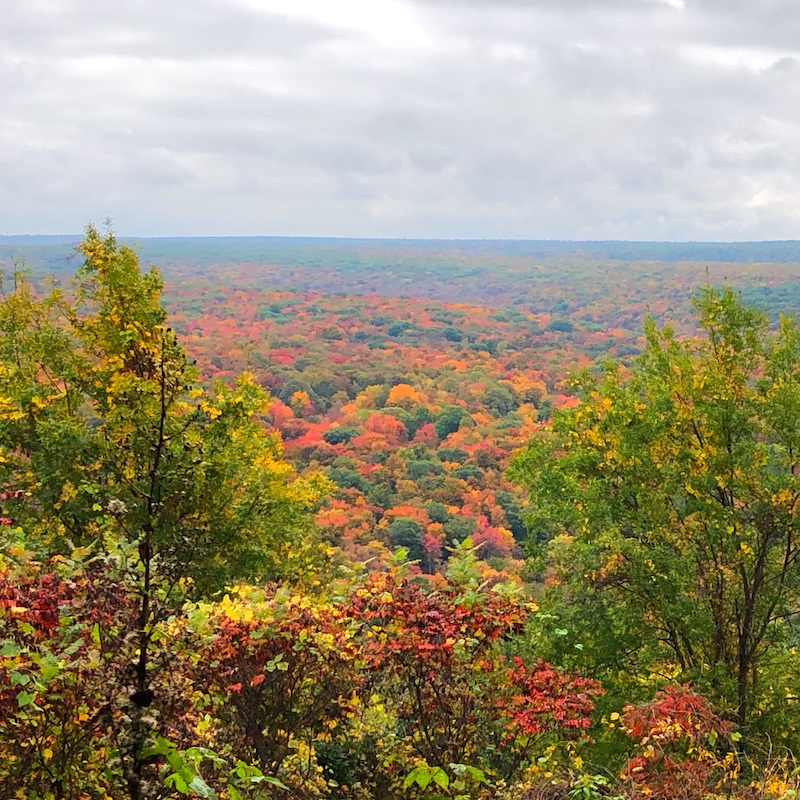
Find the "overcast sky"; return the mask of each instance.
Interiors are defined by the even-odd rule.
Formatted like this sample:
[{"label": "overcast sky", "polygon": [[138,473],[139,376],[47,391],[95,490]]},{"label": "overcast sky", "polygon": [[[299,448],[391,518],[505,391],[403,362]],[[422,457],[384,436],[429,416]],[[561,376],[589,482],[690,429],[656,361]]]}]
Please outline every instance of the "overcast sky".
[{"label": "overcast sky", "polygon": [[0,233],[68,233],[110,216],[121,235],[298,235],[411,237],[720,240],[800,238],[800,3],[796,0],[125,0],[3,0],[0,27]]}]

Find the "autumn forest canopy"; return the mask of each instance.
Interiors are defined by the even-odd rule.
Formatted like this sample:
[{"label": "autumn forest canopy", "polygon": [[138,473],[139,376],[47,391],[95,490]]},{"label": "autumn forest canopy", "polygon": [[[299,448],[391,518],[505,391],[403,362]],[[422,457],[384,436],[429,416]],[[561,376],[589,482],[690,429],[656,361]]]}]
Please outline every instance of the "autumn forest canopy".
[{"label": "autumn forest canopy", "polygon": [[90,225],[82,239],[0,236],[0,798],[178,798],[341,800],[528,800],[794,798],[800,790],[800,357],[798,243],[477,242],[302,239],[156,239],[130,244]]}]

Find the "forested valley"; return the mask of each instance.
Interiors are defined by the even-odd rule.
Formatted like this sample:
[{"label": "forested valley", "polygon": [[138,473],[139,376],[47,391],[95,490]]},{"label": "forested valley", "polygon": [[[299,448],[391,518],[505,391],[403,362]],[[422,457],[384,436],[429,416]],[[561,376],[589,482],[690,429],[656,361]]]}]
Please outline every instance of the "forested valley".
[{"label": "forested valley", "polygon": [[800,605],[800,291],[797,243],[722,245],[265,239],[147,240],[136,246],[90,226],[83,239],[0,240],[3,281],[0,308],[0,798],[428,799],[528,800],[794,798],[800,790],[800,657],[797,652]]}]

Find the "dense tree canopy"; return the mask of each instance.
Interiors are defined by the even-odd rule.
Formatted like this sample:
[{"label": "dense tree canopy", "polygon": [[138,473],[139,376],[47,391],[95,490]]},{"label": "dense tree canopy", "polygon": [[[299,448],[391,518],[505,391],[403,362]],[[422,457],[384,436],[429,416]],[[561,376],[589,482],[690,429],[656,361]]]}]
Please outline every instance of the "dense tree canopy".
[{"label": "dense tree canopy", "polygon": [[[789,319],[772,326],[729,292],[707,288],[697,301],[701,339],[683,301],[699,276],[696,266],[549,264],[445,251],[442,270],[418,271],[414,247],[403,251],[401,287],[376,250],[363,265],[205,263],[171,265],[163,308],[161,275],[140,270],[135,252],[89,227],[76,274],[48,286],[21,270],[8,272],[0,301],[0,800],[213,798],[220,800],[598,800],[603,797],[631,800],[789,800],[800,791],[797,666],[797,476],[800,334]],[[747,265],[730,274],[774,310],[793,301],[795,268]],[[639,324],[645,309],[675,313],[676,332]],[[593,370],[572,387],[565,376],[584,367]],[[621,359],[602,371],[600,356]],[[397,297],[405,286],[423,297]]]}]

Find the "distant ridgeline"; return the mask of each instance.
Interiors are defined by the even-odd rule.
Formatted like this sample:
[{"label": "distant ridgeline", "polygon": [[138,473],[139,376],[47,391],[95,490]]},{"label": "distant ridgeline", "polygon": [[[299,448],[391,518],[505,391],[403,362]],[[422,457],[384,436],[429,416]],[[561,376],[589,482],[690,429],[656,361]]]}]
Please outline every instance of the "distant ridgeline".
[{"label": "distant ridgeline", "polygon": [[[162,264],[190,262],[199,266],[220,263],[271,263],[285,265],[343,266],[347,263],[379,251],[387,255],[394,253],[407,257],[411,251],[421,255],[439,256],[443,253],[483,256],[516,256],[546,258],[567,256],[618,261],[631,261],[761,263],[800,263],[800,240],[748,242],[656,242],[622,241],[502,240],[367,239],[265,236],[261,237],[168,237],[133,239],[144,260]],[[68,260],[73,246],[80,242],[80,235],[66,236],[21,235],[17,236],[0,236],[0,260],[4,261],[24,255],[31,265],[57,268]]]},{"label": "distant ridgeline", "polygon": [[[550,312],[580,325],[582,309],[597,304],[608,308],[608,298],[628,297],[637,301],[633,319],[619,322],[638,328],[644,312],[659,316],[668,309],[685,308],[696,286],[708,282],[719,285],[726,279],[742,290],[744,301],[770,311],[796,311],[800,304],[800,240],[761,242],[655,242],[589,241],[354,239],[287,237],[177,237],[128,240],[139,252],[142,263],[160,266],[169,285],[182,286],[198,281],[248,288],[365,295],[412,296],[452,303],[471,303],[500,308],[513,306],[532,313]],[[21,257],[35,273],[69,273],[76,266],[74,248],[79,236],[0,236],[0,267],[7,269]]]}]

